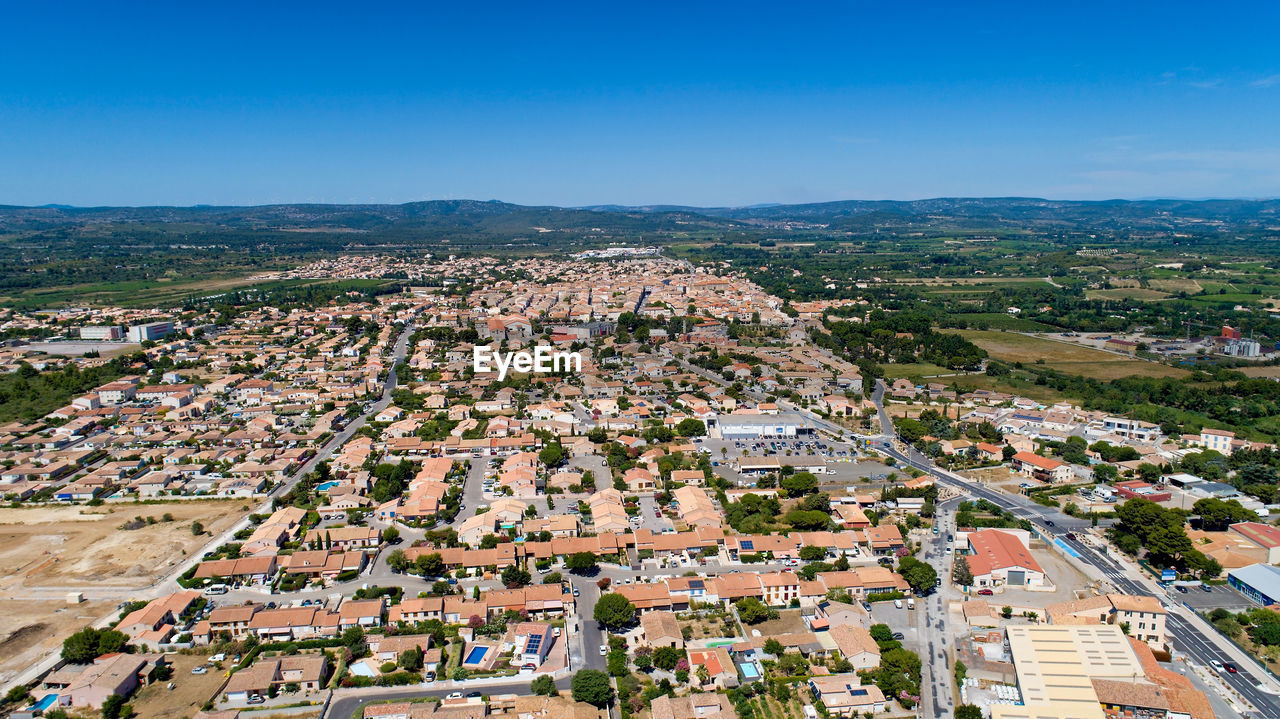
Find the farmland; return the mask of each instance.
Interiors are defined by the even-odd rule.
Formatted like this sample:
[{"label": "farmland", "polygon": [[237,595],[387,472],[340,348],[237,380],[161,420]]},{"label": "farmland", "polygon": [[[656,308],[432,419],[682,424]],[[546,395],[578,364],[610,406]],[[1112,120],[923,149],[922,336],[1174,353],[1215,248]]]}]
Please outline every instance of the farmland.
[{"label": "farmland", "polygon": [[1130,376],[1169,377],[1182,377],[1189,373],[1185,370],[1104,351],[1019,333],[969,330],[960,332],[965,338],[987,351],[992,358],[1012,363],[1037,364],[1066,373],[1082,375],[1104,380]]}]

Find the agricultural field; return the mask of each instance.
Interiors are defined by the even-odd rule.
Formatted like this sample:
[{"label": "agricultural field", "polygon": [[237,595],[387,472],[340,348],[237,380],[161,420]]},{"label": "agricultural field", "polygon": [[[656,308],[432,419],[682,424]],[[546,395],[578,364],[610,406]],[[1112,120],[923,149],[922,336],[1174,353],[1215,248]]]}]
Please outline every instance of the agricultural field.
[{"label": "agricultural field", "polygon": [[1153,289],[1137,287],[1130,288],[1119,288],[1087,291],[1085,296],[1089,299],[1102,299],[1113,300],[1130,299],[1142,301],[1154,301],[1166,299],[1172,295],[1170,293]]},{"label": "agricultural field", "polygon": [[1038,364],[1063,372],[1107,380],[1130,376],[1181,377],[1189,374],[1186,370],[1090,348],[1019,333],[968,330],[958,332],[967,339],[985,350],[995,359],[1026,364]]}]

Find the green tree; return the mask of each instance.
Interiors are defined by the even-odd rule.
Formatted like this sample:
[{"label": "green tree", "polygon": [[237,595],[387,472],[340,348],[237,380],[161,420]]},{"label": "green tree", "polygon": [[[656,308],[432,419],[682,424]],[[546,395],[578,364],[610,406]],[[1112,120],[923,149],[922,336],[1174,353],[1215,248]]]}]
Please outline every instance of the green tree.
[{"label": "green tree", "polygon": [[103,719],[119,719],[124,715],[123,712],[125,705],[125,698],[117,694],[112,694],[105,699],[102,705],[101,710]]},{"label": "green tree", "polygon": [[974,580],[971,569],[965,556],[960,556],[955,561],[952,574],[954,582],[958,585],[963,586],[971,586]]},{"label": "green tree", "polygon": [[193,536],[201,536],[204,532],[204,527],[202,523],[198,521],[193,521],[190,526],[190,530]]},{"label": "green tree", "polygon": [[594,619],[612,630],[628,626],[634,621],[636,614],[636,607],[624,596],[617,593],[607,593],[600,597],[596,604],[593,614]]},{"label": "green tree", "polygon": [[593,573],[597,570],[597,560],[595,555],[589,552],[578,552],[570,555],[566,558],[565,565],[572,573],[582,575],[589,575]]},{"label": "green tree", "polygon": [[587,703],[603,708],[609,706],[614,698],[614,692],[608,676],[605,672],[591,669],[584,669],[576,673],[571,680],[571,692],[574,700]]},{"label": "green tree", "polygon": [[913,557],[907,556],[901,558],[899,562],[898,571],[917,594],[934,587],[937,581],[937,573],[934,567]]},{"label": "green tree", "polygon": [[1205,498],[1195,502],[1193,506],[1193,512],[1201,517],[1201,528],[1207,531],[1219,531],[1224,530],[1231,524],[1242,522],[1257,521],[1258,517],[1254,512],[1245,508],[1236,500],[1224,500],[1216,498]]},{"label": "green tree", "polygon": [[564,451],[562,447],[559,443],[553,443],[546,446],[539,452],[538,457],[541,462],[549,468],[556,467],[564,461]]},{"label": "green tree", "polygon": [[362,657],[367,650],[367,647],[364,630],[359,626],[351,626],[344,630],[341,635],[341,642],[351,653],[353,657]]},{"label": "green tree", "polygon": [[398,529],[394,527],[388,527],[383,530],[381,537],[384,543],[391,544],[395,542],[400,537],[400,533]]},{"label": "green tree", "polygon": [[512,589],[525,586],[529,584],[531,580],[531,576],[529,572],[519,568],[518,566],[512,565],[505,568],[501,574],[501,579],[505,587]]},{"label": "green tree", "polygon": [[963,704],[956,707],[954,714],[954,719],[983,719],[983,715],[981,709],[975,705]]},{"label": "green tree", "polygon": [[695,418],[686,418],[678,423],[676,427],[676,432],[679,436],[686,437],[700,437],[706,435],[706,426],[704,422]]},{"label": "green tree", "polygon": [[686,654],[685,650],[668,646],[656,648],[652,656],[653,665],[658,668],[668,671],[674,670],[679,664],[682,659],[686,659]]},{"label": "green tree", "polygon": [[811,472],[797,472],[788,477],[784,478],[780,483],[781,488],[787,491],[788,495],[792,497],[797,497],[817,491],[818,483],[817,479]]},{"label": "green tree", "polygon": [[531,692],[535,695],[550,696],[554,696],[558,693],[553,678],[549,675],[544,674],[537,677],[532,681],[530,686]]},{"label": "green tree", "polygon": [[414,563],[416,568],[422,576],[441,576],[445,571],[445,566],[441,554],[435,552],[418,556]]},{"label": "green tree", "polygon": [[747,624],[757,624],[767,620],[774,616],[774,612],[767,606],[763,604],[760,600],[753,597],[745,597],[734,603],[740,619]]},{"label": "green tree", "polygon": [[386,560],[388,567],[397,573],[404,573],[409,566],[409,562],[403,550],[397,548],[388,553]]},{"label": "green tree", "polygon": [[820,560],[826,556],[826,548],[814,545],[806,545],[800,549],[800,558],[805,561],[813,561]]},{"label": "green tree", "polygon": [[423,668],[424,662],[424,654],[421,648],[417,647],[413,647],[402,652],[397,660],[398,666],[408,671],[415,672],[419,671]]}]

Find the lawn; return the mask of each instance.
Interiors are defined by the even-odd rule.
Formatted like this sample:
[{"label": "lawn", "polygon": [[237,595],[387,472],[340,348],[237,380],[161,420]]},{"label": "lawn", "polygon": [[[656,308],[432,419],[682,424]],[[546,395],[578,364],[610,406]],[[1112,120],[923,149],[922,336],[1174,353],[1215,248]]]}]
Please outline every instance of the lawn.
[{"label": "lawn", "polygon": [[929,363],[909,363],[907,364],[886,364],[882,366],[886,379],[894,379],[912,377],[925,377],[955,374],[957,371]]},{"label": "lawn", "polygon": [[1004,361],[1034,364],[1043,359],[1043,366],[1063,372],[1107,380],[1130,376],[1181,377],[1189,373],[1185,370],[1134,358],[1129,358],[1100,350],[1018,333],[966,330],[959,333],[988,352],[992,358]]}]

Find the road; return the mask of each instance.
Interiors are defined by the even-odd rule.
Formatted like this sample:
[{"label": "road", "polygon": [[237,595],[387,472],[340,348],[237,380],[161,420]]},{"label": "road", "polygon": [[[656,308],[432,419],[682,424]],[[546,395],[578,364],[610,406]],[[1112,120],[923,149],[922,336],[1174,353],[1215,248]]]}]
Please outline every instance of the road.
[{"label": "road", "polygon": [[[885,454],[906,465],[932,474],[943,482],[1032,520],[1037,526],[1037,531],[1074,550],[1082,561],[1098,569],[1120,592],[1130,595],[1150,595],[1162,599],[1161,595],[1143,582],[1134,579],[1130,571],[1113,558],[1076,539],[1068,539],[1066,535],[1090,526],[1090,522],[1069,517],[1056,509],[1035,504],[1020,496],[1016,499],[988,488],[936,466],[927,458],[910,448],[905,453],[893,447],[891,442],[885,441],[877,448]],[[1261,688],[1273,682],[1268,674],[1241,652],[1228,653],[1206,633],[1214,630],[1197,627],[1198,618],[1194,620],[1172,610],[1168,615],[1167,630],[1175,650],[1208,667],[1210,660],[1235,662],[1240,670],[1237,674],[1223,673],[1219,676],[1231,689],[1257,709],[1252,716],[1280,719],[1280,699]],[[884,383],[878,381],[873,397],[881,417],[882,428],[893,427],[883,406]],[[883,435],[876,440],[888,440]]]},{"label": "road", "polygon": [[[388,406],[397,381],[395,366],[406,357],[408,339],[413,330],[413,325],[406,325],[394,346],[391,368],[385,382],[382,397],[360,416],[355,418],[306,463],[270,492],[254,512],[270,513],[273,499],[286,493],[321,462],[333,455],[370,417]],[[121,590],[122,597],[132,600],[143,600],[155,598],[178,590],[177,578],[200,561],[206,553],[232,540],[236,533],[249,525],[247,517],[221,534],[210,539],[200,550],[193,552],[189,559],[179,564],[164,578],[144,587]],[[20,684],[28,684],[51,669],[60,658],[54,654],[17,676],[4,690]],[[114,611],[93,624],[96,628],[106,627],[118,617]],[[65,587],[60,589],[63,596],[68,591]]]},{"label": "road", "polygon": [[[392,688],[371,688],[367,690],[347,690],[351,693],[336,695],[324,715],[324,719],[348,719],[368,704],[399,700],[404,701],[415,698],[436,697],[445,697],[454,692],[469,693],[473,691],[479,691],[486,695],[513,694],[526,695],[530,693],[530,686],[533,676],[516,681],[490,684],[484,684],[474,681],[460,682],[444,681],[430,689],[422,689],[420,686],[400,689]],[[564,690],[569,689],[570,678],[562,678],[555,681],[557,688]]]}]

